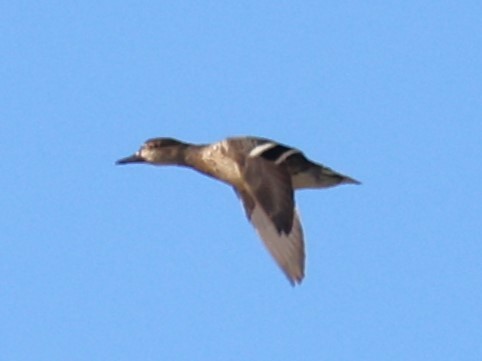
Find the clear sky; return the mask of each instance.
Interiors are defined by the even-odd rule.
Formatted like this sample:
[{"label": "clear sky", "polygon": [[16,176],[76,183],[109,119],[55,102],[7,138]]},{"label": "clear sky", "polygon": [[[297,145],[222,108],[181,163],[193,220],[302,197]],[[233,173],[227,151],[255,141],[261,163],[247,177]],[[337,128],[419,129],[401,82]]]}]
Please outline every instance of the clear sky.
[{"label": "clear sky", "polygon": [[[55,360],[307,360],[482,360],[482,1],[242,1],[25,1],[4,1],[0,6],[0,192],[0,361]],[[307,241],[307,273],[302,286],[292,288],[264,249],[230,187],[185,169],[144,166],[115,167],[114,160],[133,153],[146,138],[168,136],[202,144],[233,135],[259,135],[298,147],[311,158],[362,181],[362,185],[296,193]]]}]

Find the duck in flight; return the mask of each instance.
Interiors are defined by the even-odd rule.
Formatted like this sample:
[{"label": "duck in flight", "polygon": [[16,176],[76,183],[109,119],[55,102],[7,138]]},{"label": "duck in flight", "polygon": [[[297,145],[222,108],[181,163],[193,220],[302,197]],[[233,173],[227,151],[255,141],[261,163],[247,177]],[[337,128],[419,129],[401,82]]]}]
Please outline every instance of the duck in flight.
[{"label": "duck in flight", "polygon": [[135,154],[119,160],[115,164],[146,163],[156,165],[177,165],[191,168],[201,173],[219,180],[231,186],[242,201],[247,217],[256,229],[268,250],[292,285],[301,283],[304,276],[305,256],[303,231],[295,205],[294,190],[310,188],[325,188],[345,184],[361,184],[356,180],[310,160],[299,150],[265,138],[247,136],[245,137],[231,137],[215,143],[198,145],[187,143],[171,138],[155,138],[147,140]]}]

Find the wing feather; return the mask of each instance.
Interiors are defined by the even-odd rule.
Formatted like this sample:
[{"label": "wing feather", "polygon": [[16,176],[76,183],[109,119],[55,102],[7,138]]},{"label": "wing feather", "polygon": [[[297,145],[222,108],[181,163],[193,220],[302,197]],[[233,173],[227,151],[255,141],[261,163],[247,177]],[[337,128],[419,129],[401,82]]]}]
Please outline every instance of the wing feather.
[{"label": "wing feather", "polygon": [[293,285],[301,282],[304,276],[304,265],[305,259],[303,233],[299,216],[295,208],[294,193],[291,183],[291,177],[284,167],[280,167],[272,162],[258,157],[247,159],[244,174],[246,184],[244,190],[236,189],[238,196],[242,199],[247,217],[256,229],[268,250],[279,266]]},{"label": "wing feather", "polygon": [[291,177],[285,168],[280,167],[273,163],[262,158],[254,157],[256,158],[247,158],[243,174],[248,191],[256,201],[262,208],[279,232],[289,233],[292,227],[294,207],[294,193],[291,182]]},{"label": "wing feather", "polygon": [[295,209],[293,213],[292,227],[289,233],[281,232],[277,230],[272,221],[260,205],[246,192],[238,192],[243,202],[246,212],[248,218],[256,229],[258,234],[263,241],[266,247],[292,285],[301,283],[304,276],[305,255],[304,246],[303,233],[299,216]]}]

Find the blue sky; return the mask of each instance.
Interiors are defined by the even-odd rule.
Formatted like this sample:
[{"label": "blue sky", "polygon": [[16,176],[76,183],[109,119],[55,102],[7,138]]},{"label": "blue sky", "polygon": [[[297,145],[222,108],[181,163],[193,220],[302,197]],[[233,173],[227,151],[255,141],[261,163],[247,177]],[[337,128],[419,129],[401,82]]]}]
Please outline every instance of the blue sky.
[{"label": "blue sky", "polygon": [[[102,1],[27,1],[3,2],[0,6],[0,143],[1,161],[0,254],[0,360],[16,360],[480,360],[482,356],[482,230],[480,225],[482,212],[482,42],[480,1],[324,2]],[[244,134],[269,137],[302,149],[309,157],[362,181],[363,185],[297,192],[307,243],[307,277],[301,286],[292,288],[270,258],[246,218],[231,188],[185,169],[141,166],[115,167],[114,160],[132,153],[147,137],[168,136],[201,143]]]}]

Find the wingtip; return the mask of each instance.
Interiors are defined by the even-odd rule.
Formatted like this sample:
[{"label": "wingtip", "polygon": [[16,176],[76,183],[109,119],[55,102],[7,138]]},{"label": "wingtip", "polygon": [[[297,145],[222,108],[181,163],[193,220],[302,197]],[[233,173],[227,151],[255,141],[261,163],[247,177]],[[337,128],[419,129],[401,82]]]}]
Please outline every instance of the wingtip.
[{"label": "wingtip", "polygon": [[300,286],[304,278],[304,273],[303,269],[300,269],[296,271],[291,270],[291,272],[286,270],[282,268],[283,271],[288,280],[292,287]]},{"label": "wingtip", "polygon": [[300,286],[303,280],[303,277],[299,277],[301,278],[288,278],[288,279],[290,283],[290,284],[293,288],[297,286]]}]

